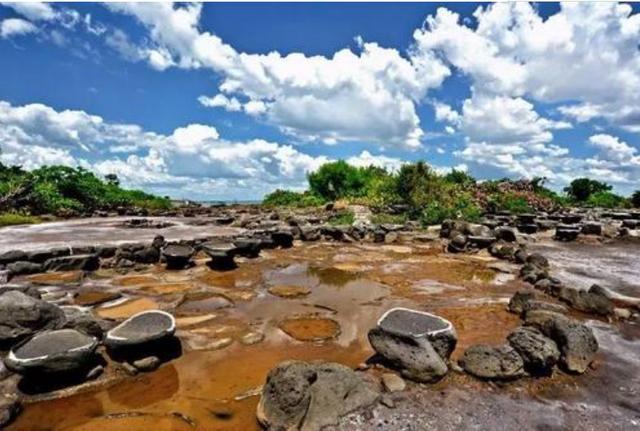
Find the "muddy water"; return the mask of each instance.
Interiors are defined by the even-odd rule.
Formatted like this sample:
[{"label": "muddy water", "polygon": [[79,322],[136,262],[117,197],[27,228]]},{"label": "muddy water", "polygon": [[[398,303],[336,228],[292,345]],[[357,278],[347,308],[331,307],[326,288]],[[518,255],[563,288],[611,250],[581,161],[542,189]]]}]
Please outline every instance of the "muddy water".
[{"label": "muddy water", "polygon": [[111,217],[107,218],[94,218],[45,223],[32,225],[23,225],[4,227],[0,239],[0,253],[10,250],[15,250],[18,244],[20,249],[27,251],[58,247],[97,245],[115,245],[128,242],[151,242],[155,235],[163,235],[167,240],[192,239],[213,236],[223,236],[238,233],[239,229],[213,225],[213,220],[205,218],[155,217],[144,217],[146,219],[161,223],[168,223],[172,225],[164,228],[128,228],[123,226],[125,221],[135,219],[140,217]]},{"label": "muddy water", "polygon": [[[153,372],[132,378],[117,370],[117,364],[111,363],[101,385],[73,393],[48,395],[49,401],[36,401],[44,397],[34,397],[9,430],[256,430],[255,415],[259,391],[269,369],[285,359],[331,360],[355,367],[373,355],[365,335],[384,311],[395,306],[406,306],[437,313],[451,320],[460,336],[454,359],[473,343],[499,344],[520,322],[516,316],[505,311],[505,303],[521,285],[510,272],[517,268],[502,265],[500,271],[488,268],[494,261],[486,255],[456,256],[441,253],[439,246],[319,244],[298,245],[294,249],[264,252],[260,259],[240,260],[237,270],[222,272],[210,270],[200,255],[194,267],[183,271],[165,271],[160,265],[125,275],[102,269],[84,280],[64,274],[51,274],[44,280],[31,276],[31,282],[58,284],[58,288],[95,297],[96,290],[111,294],[114,300],[94,306],[94,313],[120,320],[140,310],[155,306],[175,313],[184,354]],[[525,381],[494,392],[490,386],[454,372],[438,385],[413,387],[395,410],[378,411],[371,418],[348,418],[344,429],[370,429],[376,425],[386,429],[416,429],[413,420],[428,411],[437,416],[424,418],[426,425],[440,429],[454,429],[467,418],[485,418],[475,426],[480,430],[492,423],[500,430],[500,416],[490,415],[493,405],[518,418],[513,409],[541,412],[551,404],[570,411],[584,405],[601,407],[613,403],[623,419],[634,418],[633,408],[623,403],[636,404],[640,384],[637,380],[638,332],[630,326],[624,332],[601,322],[592,322],[603,348],[596,370],[583,379],[560,374],[544,381]],[[296,286],[306,294],[283,297],[270,293],[275,286]],[[379,419],[400,420],[406,412],[407,421],[391,427],[374,422]],[[602,395],[602,385],[613,388],[624,386],[626,392],[611,390]],[[444,398],[450,403],[433,410]],[[448,417],[450,411],[463,413]],[[525,425],[536,424],[532,418]]]}]

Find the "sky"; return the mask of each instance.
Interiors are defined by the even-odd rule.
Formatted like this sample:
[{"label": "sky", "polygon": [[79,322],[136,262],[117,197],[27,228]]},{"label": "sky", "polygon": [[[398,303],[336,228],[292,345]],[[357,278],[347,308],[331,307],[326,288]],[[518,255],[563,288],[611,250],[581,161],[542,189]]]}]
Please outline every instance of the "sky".
[{"label": "sky", "polygon": [[546,177],[549,185],[559,191],[574,178],[586,176],[612,184],[618,193],[629,194],[640,187],[640,20],[637,4],[611,3],[259,3],[0,3],[0,162],[32,169],[49,164],[78,165],[102,175],[116,173],[124,185],[171,197],[204,200],[254,200],[277,188],[304,190],[307,174],[328,161],[343,159],[357,166],[377,165],[394,171],[405,162],[425,160],[439,171],[463,169],[480,179]]}]

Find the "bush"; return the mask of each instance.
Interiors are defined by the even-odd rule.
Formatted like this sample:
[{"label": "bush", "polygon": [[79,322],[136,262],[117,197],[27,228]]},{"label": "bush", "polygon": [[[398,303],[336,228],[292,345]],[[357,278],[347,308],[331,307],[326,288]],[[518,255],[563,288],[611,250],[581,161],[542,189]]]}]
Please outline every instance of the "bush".
[{"label": "bush", "polygon": [[428,203],[422,212],[420,220],[424,226],[440,224],[447,219],[461,219],[472,222],[477,221],[481,218],[483,211],[477,204],[472,201],[468,195],[462,193],[448,203],[440,201],[435,201]]},{"label": "bush", "polygon": [[0,215],[0,226],[6,226],[28,224],[33,224],[41,222],[39,218],[33,216],[16,213],[4,213]]},{"label": "bush", "polygon": [[631,205],[635,208],[640,208],[640,190],[636,190],[632,195],[630,199],[630,201]]},{"label": "bush", "polygon": [[307,192],[301,193],[285,190],[278,189],[273,192],[265,196],[263,200],[263,205],[271,207],[279,206],[292,207],[310,207],[323,205],[326,202],[321,198]]},{"label": "bush", "polygon": [[355,217],[352,211],[342,211],[331,217],[328,221],[330,225],[335,225],[333,226],[342,225],[352,225],[355,220]]},{"label": "bush", "polygon": [[361,196],[363,194],[366,182],[361,169],[352,166],[341,160],[336,162],[328,163],[324,164],[315,172],[308,175],[308,180],[311,193],[321,197],[326,200],[332,201],[340,198]]},{"label": "bush", "polygon": [[533,209],[528,202],[524,197],[513,194],[508,194],[504,195],[498,195],[494,196],[495,208],[499,211],[508,211],[512,213],[517,214],[529,213],[533,211]]},{"label": "bush", "polygon": [[605,183],[587,178],[579,178],[572,181],[565,189],[565,191],[571,199],[580,202],[585,202],[592,194],[600,192],[607,192],[611,190],[612,186]]},{"label": "bush", "polygon": [[601,191],[590,195],[586,202],[590,206],[605,208],[619,208],[628,206],[627,200],[623,197],[615,194],[608,191]]}]

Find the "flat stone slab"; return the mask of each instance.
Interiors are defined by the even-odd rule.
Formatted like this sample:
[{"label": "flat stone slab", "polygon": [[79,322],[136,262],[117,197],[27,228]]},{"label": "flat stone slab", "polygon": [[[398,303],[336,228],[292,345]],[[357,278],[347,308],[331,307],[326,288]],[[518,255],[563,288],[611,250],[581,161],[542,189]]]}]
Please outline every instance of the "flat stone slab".
[{"label": "flat stone slab", "polygon": [[441,332],[453,330],[453,325],[448,321],[436,315],[430,313],[403,308],[393,308],[385,313],[378,321],[378,327],[384,331],[398,336],[414,338],[421,338]]},{"label": "flat stone slab", "polygon": [[230,243],[205,243],[202,247],[202,249],[206,254],[212,258],[224,258],[233,257],[235,252],[237,248],[234,244]]},{"label": "flat stone slab", "polygon": [[79,368],[86,363],[98,346],[98,340],[93,337],[72,329],[63,329],[59,330],[41,332],[25,343],[10,351],[5,361],[8,368],[18,373],[25,374],[31,371],[48,372],[62,372],[69,371]]},{"label": "flat stone slab", "polygon": [[150,310],[138,313],[123,322],[108,332],[104,341],[105,345],[112,348],[131,346],[142,344],[160,339],[174,334],[176,325],[175,318],[170,314],[166,312],[158,310]]}]

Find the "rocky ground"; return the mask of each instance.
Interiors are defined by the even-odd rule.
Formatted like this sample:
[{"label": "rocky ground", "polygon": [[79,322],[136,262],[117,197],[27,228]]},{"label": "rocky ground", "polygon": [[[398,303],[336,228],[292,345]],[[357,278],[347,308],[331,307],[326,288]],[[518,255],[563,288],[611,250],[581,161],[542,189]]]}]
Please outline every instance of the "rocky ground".
[{"label": "rocky ground", "polygon": [[[265,211],[254,207],[235,208],[193,209],[163,218],[104,217],[7,230],[0,244],[3,284],[0,288],[0,336],[5,350],[0,421],[15,429],[254,429],[262,425],[314,429],[326,426],[342,429],[513,429],[631,428],[640,426],[640,401],[637,278],[640,271],[634,258],[640,214],[582,210],[564,214],[492,215],[477,224],[450,221],[423,231],[414,225],[372,225],[366,208],[355,208],[356,222],[351,226],[335,226],[329,222],[337,210],[331,208],[318,212]],[[624,272],[615,277],[598,276],[606,270],[611,249]],[[586,253],[592,265],[566,265]],[[30,239],[18,248],[18,236]],[[396,307],[409,310],[385,314]]]}]

